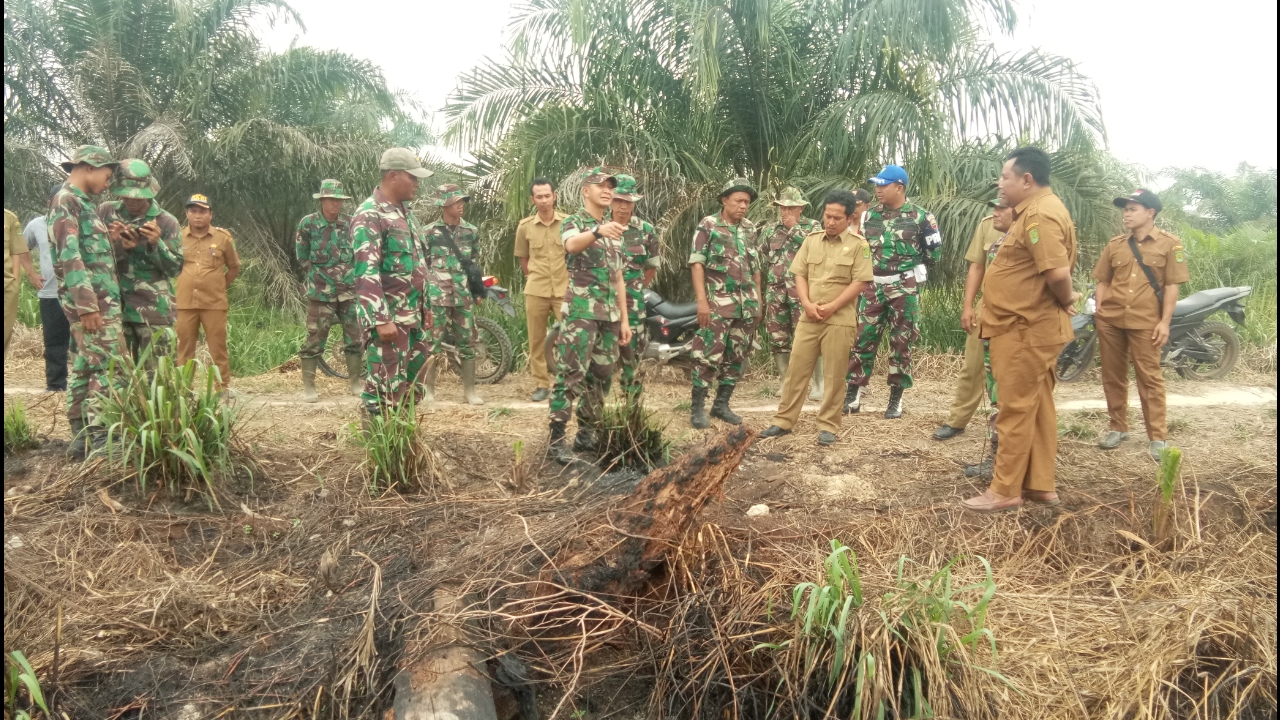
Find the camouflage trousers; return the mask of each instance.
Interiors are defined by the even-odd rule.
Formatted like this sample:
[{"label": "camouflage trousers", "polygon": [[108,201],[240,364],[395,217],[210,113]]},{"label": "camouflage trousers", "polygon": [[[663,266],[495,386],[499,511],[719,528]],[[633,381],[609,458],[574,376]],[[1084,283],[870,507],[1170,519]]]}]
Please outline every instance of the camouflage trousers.
[{"label": "camouflage trousers", "polygon": [[325,302],[312,299],[308,301],[307,320],[307,337],[298,354],[303,359],[320,358],[324,353],[331,328],[335,322],[341,323],[345,340],[344,349],[347,354],[360,354],[364,346],[364,331],[357,317],[358,301],[354,299]]},{"label": "camouflage trousers", "polygon": [[124,322],[122,327],[124,342],[131,358],[136,364],[147,349],[152,349],[146,361],[147,370],[154,372],[159,358],[173,355],[173,328],[167,325],[163,326],[154,326],[143,323]]},{"label": "camouflage trousers", "polygon": [[393,342],[383,343],[375,329],[369,329],[365,339],[366,380],[362,399],[367,409],[377,410],[383,407],[398,406],[409,398],[421,381],[424,367],[431,354],[431,334],[429,329],[396,325],[397,335]]},{"label": "camouflage trousers", "polygon": [[67,416],[69,420],[83,420],[88,424],[98,423],[97,398],[111,389],[122,390],[125,383],[124,369],[120,364],[125,362],[122,324],[117,320],[106,322],[97,333],[85,333],[79,321],[70,324],[74,353],[67,382]]},{"label": "camouflage trousers", "polygon": [[473,314],[474,303],[468,299],[462,305],[450,306],[431,304],[428,308],[434,330],[433,352],[440,352],[440,343],[447,343],[457,348],[460,359],[472,359],[476,358],[477,332]]},{"label": "camouflage trousers", "polygon": [[694,364],[692,379],[694,388],[709,388],[716,380],[721,385],[734,386],[740,378],[750,355],[752,338],[757,324],[757,318],[723,318],[713,314],[709,326],[697,331],[691,344],[691,353]]},{"label": "camouflage trousers", "polygon": [[621,366],[620,381],[622,391],[632,396],[637,396],[643,392],[643,383],[639,373],[642,358],[648,346],[648,340],[642,316],[638,322],[634,321],[629,314],[632,337],[630,342],[620,348],[619,359]]},{"label": "camouflage trousers", "polygon": [[564,318],[559,325],[559,333],[554,346],[555,378],[550,403],[550,421],[567,423],[577,400],[577,416],[580,426],[596,421],[610,388],[614,368],[619,358],[621,322]]},{"label": "camouflage trousers", "polygon": [[765,311],[766,331],[769,337],[770,352],[774,354],[790,352],[796,327],[802,317],[803,309],[796,291],[783,285],[770,285],[767,289],[767,303]]},{"label": "camouflage trousers", "polygon": [[863,291],[859,299],[859,319],[860,331],[850,357],[847,376],[848,384],[852,386],[867,386],[886,325],[889,324],[889,340],[890,356],[888,374],[888,385],[896,387],[911,388],[914,382],[910,372],[911,358],[911,346],[918,337],[919,300],[913,278],[906,289],[901,283],[882,284],[877,283]]}]

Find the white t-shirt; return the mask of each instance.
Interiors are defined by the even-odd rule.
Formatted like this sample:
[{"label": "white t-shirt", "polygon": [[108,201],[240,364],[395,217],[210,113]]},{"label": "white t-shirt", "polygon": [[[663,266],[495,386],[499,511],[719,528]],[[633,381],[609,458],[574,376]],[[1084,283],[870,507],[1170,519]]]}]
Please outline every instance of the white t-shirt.
[{"label": "white t-shirt", "polygon": [[40,270],[43,280],[43,285],[36,296],[41,299],[57,299],[58,285],[54,270],[47,230],[47,216],[37,216],[26,225],[23,232],[29,251],[36,251],[38,247]]}]

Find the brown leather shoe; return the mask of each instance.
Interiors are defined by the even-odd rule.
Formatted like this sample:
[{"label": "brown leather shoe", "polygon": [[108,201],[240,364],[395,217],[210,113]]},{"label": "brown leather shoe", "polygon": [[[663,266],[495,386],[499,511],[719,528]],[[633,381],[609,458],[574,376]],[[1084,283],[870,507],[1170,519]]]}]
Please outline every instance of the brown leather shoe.
[{"label": "brown leather shoe", "polygon": [[962,506],[968,510],[980,513],[989,514],[1015,510],[1021,507],[1024,503],[1023,497],[1019,496],[1008,498],[987,489],[981,495],[962,501]]},{"label": "brown leather shoe", "polygon": [[1057,492],[1034,490],[1024,490],[1022,496],[1024,500],[1031,502],[1053,506],[1060,505],[1060,500]]}]

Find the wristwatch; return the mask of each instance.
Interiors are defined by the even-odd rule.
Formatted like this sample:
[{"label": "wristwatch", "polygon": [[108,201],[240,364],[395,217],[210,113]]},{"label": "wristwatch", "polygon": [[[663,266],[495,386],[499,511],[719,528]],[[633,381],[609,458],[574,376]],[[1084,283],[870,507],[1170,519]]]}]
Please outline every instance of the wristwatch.
[{"label": "wristwatch", "polygon": [[603,237],[598,226],[592,229],[592,234],[597,241]]}]

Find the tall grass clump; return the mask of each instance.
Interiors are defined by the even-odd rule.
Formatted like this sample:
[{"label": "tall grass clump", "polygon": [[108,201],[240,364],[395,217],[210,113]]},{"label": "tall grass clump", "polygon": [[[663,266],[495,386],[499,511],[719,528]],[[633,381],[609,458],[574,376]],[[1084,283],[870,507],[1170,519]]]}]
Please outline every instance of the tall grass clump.
[{"label": "tall grass clump", "polygon": [[660,422],[654,412],[645,409],[643,403],[629,398],[619,403],[609,403],[601,411],[598,422],[592,427],[598,444],[600,458],[607,464],[615,464],[648,472],[669,463],[671,444],[664,436],[665,425]]},{"label": "tall grass clump", "polygon": [[34,429],[28,419],[25,408],[21,402],[14,400],[4,414],[4,446],[6,454],[18,452],[37,446],[38,442]]},{"label": "tall grass clump", "polygon": [[439,483],[444,482],[439,459],[424,437],[419,426],[415,403],[411,401],[395,406],[385,406],[378,415],[370,416],[361,432],[355,434],[354,441],[365,453],[363,469],[370,493],[377,494],[393,489],[402,492],[433,492]]},{"label": "tall grass clump", "polygon": [[1178,447],[1170,446],[1160,451],[1160,464],[1157,476],[1159,493],[1153,513],[1153,527],[1154,537],[1157,545],[1164,543],[1171,536],[1173,513],[1173,495],[1180,472],[1182,453]]},{"label": "tall grass clump", "polygon": [[140,491],[145,493],[150,484],[159,483],[188,498],[202,494],[211,508],[217,506],[217,486],[233,469],[232,446],[237,410],[221,402],[213,368],[205,368],[192,361],[180,367],[168,356],[159,357],[153,374],[147,368],[150,351],[149,347],[136,363],[123,362],[126,382],[122,390],[113,390],[104,396],[101,406],[101,416],[108,433],[107,453],[110,460],[134,475]]},{"label": "tall grass clump", "polygon": [[12,651],[7,654],[6,659],[4,714],[5,720],[31,720],[35,718],[48,717],[50,713],[40,685],[33,668],[22,652]]},{"label": "tall grass clump", "polygon": [[1184,297],[1197,291],[1225,286],[1251,286],[1253,294],[1248,298],[1246,324],[1236,329],[1245,343],[1257,346],[1273,345],[1277,338],[1277,233],[1275,229],[1265,231],[1252,226],[1241,226],[1221,236],[1187,227],[1182,228],[1181,237],[1186,248],[1190,280],[1180,295]]}]

